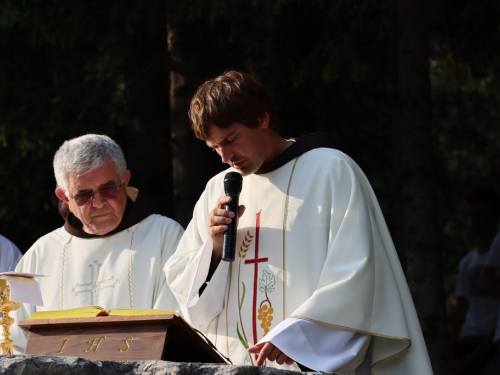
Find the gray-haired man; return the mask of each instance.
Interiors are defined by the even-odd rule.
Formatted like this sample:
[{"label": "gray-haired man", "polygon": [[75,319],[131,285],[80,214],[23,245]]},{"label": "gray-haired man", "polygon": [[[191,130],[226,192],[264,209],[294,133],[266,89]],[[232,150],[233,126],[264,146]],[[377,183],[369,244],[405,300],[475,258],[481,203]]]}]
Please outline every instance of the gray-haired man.
[{"label": "gray-haired man", "polygon": [[[18,265],[16,271],[50,275],[39,280],[44,302],[44,308],[24,304],[15,314],[16,322],[25,319],[38,310],[53,310],[73,308],[89,305],[100,305],[107,309],[116,308],[154,308],[168,310],[177,310],[178,306],[166,282],[163,266],[174,251],[183,233],[182,227],[174,220],[152,213],[142,202],[140,193],[134,201],[126,193],[131,174],[127,168],[122,149],[108,136],[89,134],[65,142],[56,153],[54,159],[54,171],[57,181],[56,196],[69,205],[70,210],[64,226],[40,238],[28,251]],[[24,351],[25,337],[18,328],[14,327],[12,336],[16,345],[16,351]]]}]

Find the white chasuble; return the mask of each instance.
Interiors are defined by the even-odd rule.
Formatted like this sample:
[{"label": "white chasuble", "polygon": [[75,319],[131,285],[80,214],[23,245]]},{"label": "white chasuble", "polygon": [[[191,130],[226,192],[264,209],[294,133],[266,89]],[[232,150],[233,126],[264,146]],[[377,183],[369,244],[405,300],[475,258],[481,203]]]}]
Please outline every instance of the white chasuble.
[{"label": "white chasuble", "polygon": [[[431,367],[409,290],[377,200],[365,176],[352,159],[337,150],[321,148],[307,152],[266,174],[245,176],[239,202],[247,208],[238,223],[236,257],[232,263],[222,261],[202,295],[198,297],[198,290],[207,278],[211,247],[208,232],[208,215],[223,194],[223,180],[227,170],[211,178],[195,208],[193,218],[176,251],[166,265],[167,279],[185,317],[196,327],[202,330],[224,355],[228,356],[235,364],[250,364],[254,362],[245,349],[255,344],[287,318],[323,325],[327,341],[339,329],[372,336],[370,353],[371,371],[375,374],[432,374]],[[279,348],[293,359],[296,348],[291,335],[290,344]],[[337,350],[333,346],[329,355],[335,356]],[[316,370],[314,363],[302,363]],[[330,368],[321,371],[333,371],[339,368]],[[218,289],[210,286],[226,285]],[[305,339],[316,340],[306,334]],[[317,340],[324,343],[325,336]]]},{"label": "white chasuble", "polygon": [[[67,309],[90,305],[100,305],[106,309],[119,308],[146,308],[178,311],[179,307],[167,284],[163,267],[170,255],[174,252],[183,232],[182,227],[173,220],[159,215],[151,215],[127,229],[112,235],[89,238],[81,238],[71,235],[62,227],[40,238],[28,251],[17,266],[15,271],[49,275],[49,277],[38,278],[44,303],[43,307],[24,304],[13,315],[17,322],[27,318],[37,311]],[[16,325],[12,331],[17,352],[24,352],[25,336]]]}]

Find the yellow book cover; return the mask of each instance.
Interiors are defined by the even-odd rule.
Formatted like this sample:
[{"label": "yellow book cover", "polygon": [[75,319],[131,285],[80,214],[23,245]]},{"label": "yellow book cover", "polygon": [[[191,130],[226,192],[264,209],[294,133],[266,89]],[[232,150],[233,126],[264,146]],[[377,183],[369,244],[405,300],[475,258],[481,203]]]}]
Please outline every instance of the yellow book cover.
[{"label": "yellow book cover", "polygon": [[86,306],[70,309],[46,311],[39,311],[30,316],[27,320],[44,319],[78,318],[105,316],[125,316],[146,315],[169,314],[179,316],[179,314],[173,311],[149,309],[118,308],[109,310],[105,310],[102,306],[92,305],[90,306]]}]

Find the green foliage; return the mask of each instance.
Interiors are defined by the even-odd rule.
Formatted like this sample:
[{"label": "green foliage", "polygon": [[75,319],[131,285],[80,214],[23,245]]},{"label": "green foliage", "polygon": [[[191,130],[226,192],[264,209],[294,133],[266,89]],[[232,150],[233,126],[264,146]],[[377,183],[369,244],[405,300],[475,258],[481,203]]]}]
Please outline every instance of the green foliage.
[{"label": "green foliage", "polygon": [[2,0],[0,19],[1,52],[0,59],[0,224],[2,233],[15,242],[24,251],[40,236],[60,225],[61,221],[56,210],[48,204],[48,197],[54,190],[55,183],[51,166],[54,153],[62,142],[69,138],[91,132],[104,133],[117,138],[126,121],[125,108],[127,93],[123,69],[128,39],[127,35],[132,33],[135,16],[143,7],[144,2],[130,1],[87,2],[43,1],[18,1]]},{"label": "green foliage", "polygon": [[[279,120],[283,136],[296,136],[314,131],[324,131],[337,136],[340,147],[359,163],[372,183],[390,224],[398,219],[392,209],[392,198],[395,194],[393,179],[392,126],[397,120],[398,81],[396,9],[393,1],[256,0],[248,1],[239,0],[229,1],[187,0],[167,2],[168,22],[182,33],[174,48],[182,58],[183,68],[200,83],[229,69],[241,69],[255,74],[265,85],[275,104],[275,121]],[[161,2],[122,0],[75,2],[29,0],[25,1],[0,0],[0,230],[25,250],[36,238],[60,224],[60,218],[46,198],[54,189],[51,165],[53,154],[64,140],[88,132],[106,133],[120,141],[131,124],[130,82],[143,72],[126,66],[140,47],[146,56],[153,47],[138,36],[138,29],[151,27],[149,20]],[[466,191],[478,185],[498,186],[500,127],[499,93],[498,3],[490,0],[475,4],[462,0],[453,3],[439,2],[432,5],[428,21],[431,27],[430,54],[435,155],[438,169],[440,202],[438,209],[443,226],[445,258],[449,272],[453,272],[457,259],[466,251],[465,222],[459,205]],[[144,88],[144,96],[151,94]]]},{"label": "green foliage", "polygon": [[[179,4],[177,14],[190,22],[192,33],[203,30],[196,38],[198,51],[188,56],[205,56],[203,63],[194,65],[193,69],[204,78],[215,76],[230,68],[243,69],[257,75],[271,93],[282,134],[293,136],[319,130],[333,134],[339,139],[340,147],[354,158],[367,174],[376,192],[390,226],[399,219],[393,211],[393,198],[396,194],[393,171],[393,125],[398,121],[398,78],[396,4],[390,1],[259,1],[210,2],[193,0]],[[499,94],[498,2],[490,0],[478,4],[462,0],[453,3],[445,2],[432,3],[429,12],[432,98],[433,118],[433,139],[438,181],[439,205],[436,209],[441,219],[446,271],[448,275],[455,273],[457,260],[470,248],[461,202],[466,191],[481,185],[498,186],[500,128],[499,124]]]},{"label": "green foliage", "polygon": [[447,275],[455,275],[458,262],[475,245],[467,230],[463,201],[467,192],[480,187],[488,187],[499,190],[500,181],[498,171],[500,167],[500,159],[498,152],[500,145],[500,112],[498,104],[500,100],[500,50],[498,46],[498,2],[488,1],[475,4],[462,0],[435,11],[441,16],[435,22],[430,46],[431,62],[431,79],[433,91],[433,104],[434,142],[439,162],[440,198],[439,212],[443,224],[445,269]]}]

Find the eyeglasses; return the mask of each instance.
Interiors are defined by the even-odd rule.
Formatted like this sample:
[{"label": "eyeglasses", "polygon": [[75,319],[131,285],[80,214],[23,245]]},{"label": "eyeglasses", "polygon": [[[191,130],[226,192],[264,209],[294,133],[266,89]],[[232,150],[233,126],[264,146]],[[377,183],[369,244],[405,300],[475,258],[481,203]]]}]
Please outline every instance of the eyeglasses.
[{"label": "eyeglasses", "polygon": [[[100,187],[97,191],[98,191],[102,198],[106,199],[113,199],[117,197],[122,185],[112,185]],[[92,190],[87,190],[89,191],[84,191],[79,193],[74,196],[69,196],[76,201],[75,202],[78,206],[82,206],[89,202],[90,199],[93,198],[96,192]]]}]

